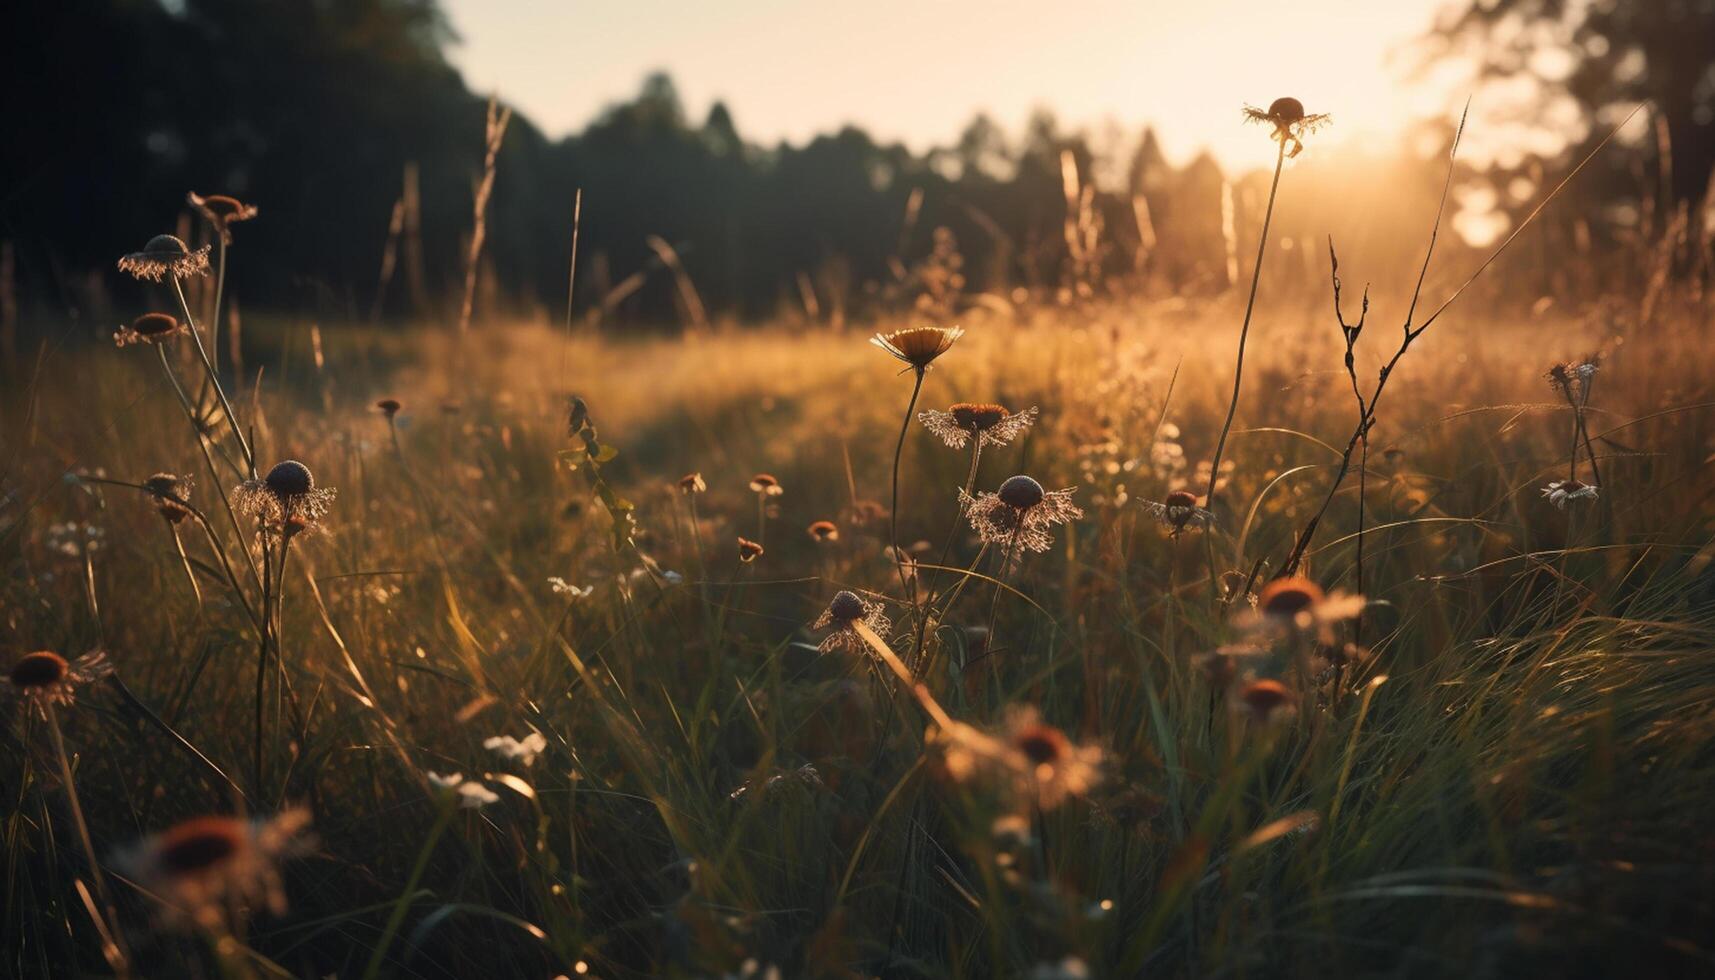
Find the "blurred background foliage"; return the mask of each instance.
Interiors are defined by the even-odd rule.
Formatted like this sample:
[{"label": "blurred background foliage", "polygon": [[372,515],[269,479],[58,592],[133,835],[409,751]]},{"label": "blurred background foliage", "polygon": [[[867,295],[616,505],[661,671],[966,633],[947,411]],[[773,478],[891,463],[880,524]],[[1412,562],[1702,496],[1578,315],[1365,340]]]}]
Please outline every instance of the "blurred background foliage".
[{"label": "blurred background foliage", "polygon": [[[242,229],[234,292],[244,306],[328,319],[453,317],[482,151],[485,94],[471,92],[443,53],[456,39],[435,0],[14,0],[0,14],[5,140],[0,142],[0,269],[12,321],[39,312],[112,329],[115,258],[161,230],[186,229],[184,192],[229,193],[259,205],[264,219]],[[583,190],[579,310],[613,324],[658,324],[698,319],[672,269],[680,263],[708,315],[747,321],[790,315],[832,322],[910,303],[939,314],[1045,296],[1067,303],[1105,291],[1210,294],[1249,277],[1249,247],[1267,190],[1267,174],[1228,174],[1207,154],[1176,168],[1164,158],[1153,133],[1074,130],[1042,110],[1016,135],[980,115],[946,145],[920,154],[849,127],[801,145],[755,146],[725,104],[689,119],[668,76],[657,74],[581,132],[556,141],[516,116],[500,155],[481,279],[484,310],[557,316],[564,310],[574,193]],[[1522,253],[1509,295],[1593,298],[1626,282],[1596,281],[1540,257],[1567,247],[1580,256],[1668,237],[1679,242],[1673,269],[1709,263],[1709,190],[1715,135],[1715,1],[1644,3],[1486,0],[1448,17],[1417,53],[1428,64],[1455,53],[1474,55],[1524,118],[1560,107],[1585,135],[1551,154],[1511,153],[1460,175],[1460,206],[1485,212],[1491,235],[1529,209],[1577,156],[1619,120],[1614,108],[1647,99],[1650,123],[1624,153],[1604,154]],[[1270,264],[1269,276],[1326,285],[1326,236],[1338,241],[1349,279],[1408,283],[1439,189],[1452,123],[1423,125],[1399,144],[1305,154],[1277,213],[1278,247],[1300,253]],[[382,289],[379,268],[393,237],[399,270]]]}]

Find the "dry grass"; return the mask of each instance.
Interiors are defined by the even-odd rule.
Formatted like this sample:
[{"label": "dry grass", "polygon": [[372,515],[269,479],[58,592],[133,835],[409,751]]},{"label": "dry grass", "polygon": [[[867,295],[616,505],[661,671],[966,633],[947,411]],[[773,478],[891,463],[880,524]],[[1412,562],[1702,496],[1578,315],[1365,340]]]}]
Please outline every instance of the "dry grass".
[{"label": "dry grass", "polygon": [[[271,694],[264,785],[249,782],[256,641],[205,539],[181,528],[187,561],[145,493],[65,475],[196,474],[194,496],[235,558],[241,547],[150,350],[57,351],[6,398],[0,593],[7,651],[106,649],[133,701],[98,684],[61,712],[92,837],[101,853],[197,813],[308,806],[320,844],[284,868],[288,915],[257,915],[223,950],[149,925],[151,904],[120,878],[110,878],[144,975],[293,975],[536,976],[740,975],[747,959],[790,975],[1011,976],[1076,957],[1095,975],[1530,973],[1708,969],[1713,867],[1704,819],[1715,774],[1715,590],[1710,573],[1712,398],[1706,307],[1659,308],[1651,325],[1449,316],[1405,358],[1371,441],[1363,655],[1333,688],[1280,649],[1253,666],[1293,690],[1299,710],[1266,726],[1232,710],[1196,658],[1234,639],[1244,600],[1224,608],[1210,593],[1211,574],[1277,567],[1320,496],[1354,417],[1338,329],[1322,304],[1258,309],[1217,530],[1172,538],[1140,505],[1198,479],[1225,410],[1237,308],[1116,305],[1007,322],[978,320],[928,375],[920,408],[993,401],[1042,416],[1015,446],[985,450],[978,489],[1022,471],[1075,494],[1085,514],[995,587],[980,577],[921,635],[886,551],[887,519],[854,521],[854,501],[886,501],[894,436],[913,380],[855,333],[705,332],[682,339],[573,339],[529,325],[451,334],[327,331],[319,366],[304,330],[246,325],[267,366],[261,392],[232,391],[262,464],[296,457],[339,492],[323,533],[293,546],[277,635],[295,703]],[[5,869],[8,969],[37,975],[100,967],[91,919],[72,882],[90,875],[68,835],[58,771],[36,718],[7,729]],[[1050,810],[942,772],[924,705],[971,725],[997,724],[1022,704],[1103,757],[1099,783]],[[1572,416],[1541,376],[1552,361],[1606,349],[1590,417],[1605,482],[1596,503],[1557,511],[1539,489],[1564,474]],[[912,424],[902,462],[899,539],[942,548],[970,460]],[[922,673],[923,693],[909,698],[875,658],[818,651],[809,625],[842,587],[885,598],[892,648]],[[565,415],[575,392],[599,434],[601,478],[636,506],[637,549],[616,548]],[[1310,549],[1306,572],[1326,588],[1349,588],[1356,509],[1348,487]],[[469,811],[438,803],[427,772],[480,777],[498,801]],[[491,735],[546,736],[532,766],[483,748]],[[774,473],[785,489],[759,532],[756,472]],[[67,548],[66,521],[101,528],[99,550]],[[371,404],[386,395],[404,402],[396,435]],[[704,476],[694,521],[679,476]],[[766,543],[756,563],[739,564],[739,535]],[[963,567],[977,551],[960,533],[948,565]],[[805,533],[820,518],[840,526],[831,545]],[[556,593],[550,576],[593,593]]]}]

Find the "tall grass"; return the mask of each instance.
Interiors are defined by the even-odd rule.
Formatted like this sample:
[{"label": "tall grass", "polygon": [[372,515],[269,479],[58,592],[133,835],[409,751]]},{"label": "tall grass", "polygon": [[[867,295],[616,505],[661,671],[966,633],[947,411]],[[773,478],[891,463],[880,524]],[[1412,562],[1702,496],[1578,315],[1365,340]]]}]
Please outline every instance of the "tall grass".
[{"label": "tall grass", "polygon": [[[1005,570],[960,532],[938,578],[948,609],[919,632],[904,602],[889,541],[944,540],[971,458],[909,427],[900,510],[879,522],[853,502],[887,498],[899,418],[897,366],[852,335],[709,331],[681,341],[573,339],[543,324],[492,329],[473,345],[441,332],[328,331],[319,367],[298,330],[252,316],[249,359],[272,366],[245,419],[257,459],[303,458],[338,496],[324,533],[292,544],[269,630],[303,719],[270,729],[260,797],[214,774],[249,768],[256,641],[242,530],[210,517],[177,548],[147,493],[68,473],[138,483],[153,471],[194,472],[200,459],[159,366],[133,349],[58,352],[5,397],[4,628],[8,651],[104,647],[143,711],[97,684],[59,715],[97,854],[186,816],[286,800],[314,811],[318,850],[284,867],[288,914],[255,913],[237,958],[152,923],[152,900],[110,877],[140,973],[473,975],[702,976],[744,973],[992,976],[1087,963],[1091,976],[1707,970],[1712,874],[1702,817],[1714,782],[1715,602],[1706,463],[1712,450],[1706,300],[1657,298],[1649,323],[1449,316],[1390,384],[1390,411],[1369,430],[1365,637],[1336,699],[1303,677],[1297,713],[1264,726],[1231,709],[1199,657],[1236,637],[1227,613],[1207,603],[1202,550],[1170,537],[1135,505],[1198,479],[1179,447],[1213,446],[1226,395],[1223,356],[1192,339],[1237,311],[1125,302],[966,323],[967,335],[926,375],[923,398],[1042,406],[1041,419],[1016,446],[983,452],[976,487],[1027,471],[1051,487],[1076,485],[1086,518],[1057,530],[1054,550]],[[1225,571],[1288,557],[1340,460],[1337,439],[1351,428],[1342,345],[1320,304],[1259,309],[1250,365],[1257,405],[1230,434],[1228,502],[1243,523],[1215,531]],[[809,625],[839,587],[890,595],[894,645],[950,719],[987,726],[1021,703],[1104,755],[1103,780],[1085,796],[1014,822],[1010,796],[947,778],[917,695],[880,659],[819,651]],[[6,731],[8,968],[38,974],[101,969],[100,942],[72,887],[87,862],[60,835],[59,767],[26,716]],[[1539,490],[1566,472],[1572,409],[1541,380],[1549,361],[1607,350],[1586,426],[1603,474],[1602,506],[1563,514]],[[1358,505],[1337,493],[1300,569],[1334,587],[1352,566]],[[756,518],[750,476],[767,471],[785,487],[763,559],[740,567],[730,545]],[[459,772],[499,798],[481,809],[454,809],[426,776]],[[535,732],[548,744],[530,766],[482,747],[486,738]],[[64,554],[65,524],[102,528],[99,550]],[[687,523],[677,477],[695,469],[709,484]],[[568,442],[562,357],[586,405]],[[840,539],[818,544],[801,528],[829,517]],[[383,394],[404,402],[396,420],[368,408]],[[982,630],[997,588],[999,650]],[[1292,664],[1269,658],[1251,669],[1291,678]]]}]

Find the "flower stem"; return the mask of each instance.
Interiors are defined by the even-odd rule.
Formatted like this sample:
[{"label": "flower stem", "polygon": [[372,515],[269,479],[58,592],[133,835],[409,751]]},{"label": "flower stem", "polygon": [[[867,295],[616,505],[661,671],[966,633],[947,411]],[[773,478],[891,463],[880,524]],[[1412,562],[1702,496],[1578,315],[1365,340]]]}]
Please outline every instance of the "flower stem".
[{"label": "flower stem", "polygon": [[1285,156],[1286,140],[1281,140],[1263,226],[1261,231],[1250,291],[1240,337],[1234,375],[1233,390],[1227,414],[1212,459],[1205,507],[1213,513],[1220,464],[1226,440],[1234,419],[1241,389],[1245,350],[1263,265],[1272,215]]},{"label": "flower stem", "polygon": [[124,948],[115,907],[95,851],[76,788],[56,709],[52,701],[44,701],[43,707],[69,805],[69,809],[78,839],[90,868],[92,883],[107,921],[100,930],[104,935],[103,954],[117,975],[130,976],[129,957]]},{"label": "flower stem", "polygon": [[906,410],[897,442],[892,471],[889,517],[890,523],[890,542],[903,589],[908,593],[911,603],[915,606],[916,600],[915,576],[908,577],[905,571],[904,558],[899,545],[898,530],[898,493],[900,468],[904,443],[925,376],[925,370],[920,368],[915,371],[914,387]]}]

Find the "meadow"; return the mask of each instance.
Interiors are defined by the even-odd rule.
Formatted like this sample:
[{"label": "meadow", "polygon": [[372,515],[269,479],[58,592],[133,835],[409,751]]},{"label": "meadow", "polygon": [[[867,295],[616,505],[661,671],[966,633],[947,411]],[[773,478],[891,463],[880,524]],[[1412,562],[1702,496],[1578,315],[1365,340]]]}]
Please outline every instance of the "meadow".
[{"label": "meadow", "polygon": [[[914,314],[841,330],[796,323],[633,336],[533,321],[392,329],[252,317],[240,372],[177,319],[174,270],[154,290],[173,325],[141,323],[128,344],[50,344],[15,364],[4,402],[0,601],[11,668],[4,776],[5,972],[22,976],[1168,976],[1693,974],[1711,971],[1715,844],[1708,831],[1715,701],[1710,303],[1694,279],[1581,310],[1472,300],[1450,308],[1374,386],[1401,333],[1472,270],[1435,276],[1412,322],[1410,283],[1379,284],[1347,373],[1346,336],[1322,282],[1265,298],[1248,320],[1242,294],[1194,301],[1124,296],[968,310],[942,323]],[[1251,335],[1235,423],[1213,468],[1233,387],[1233,346],[1245,321]],[[1375,411],[1360,440],[1358,397]]]}]

